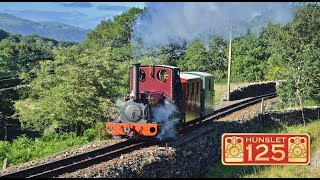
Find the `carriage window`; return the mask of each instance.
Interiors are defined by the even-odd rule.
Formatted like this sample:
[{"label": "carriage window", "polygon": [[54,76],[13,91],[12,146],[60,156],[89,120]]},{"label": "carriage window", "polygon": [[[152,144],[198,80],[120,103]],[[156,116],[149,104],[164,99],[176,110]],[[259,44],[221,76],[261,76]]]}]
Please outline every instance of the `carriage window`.
[{"label": "carriage window", "polygon": [[144,71],[140,69],[139,75],[139,79],[142,83],[145,79],[146,75]]},{"label": "carriage window", "polygon": [[191,95],[194,95],[194,83],[192,83],[191,90]]},{"label": "carriage window", "polygon": [[199,94],[199,82],[197,82],[196,87],[196,94]]},{"label": "carriage window", "polygon": [[210,91],[212,91],[211,80],[212,79],[209,79],[208,86],[209,86],[208,89]]},{"label": "carriage window", "polygon": [[189,83],[187,83],[186,88],[186,96],[189,96]]}]

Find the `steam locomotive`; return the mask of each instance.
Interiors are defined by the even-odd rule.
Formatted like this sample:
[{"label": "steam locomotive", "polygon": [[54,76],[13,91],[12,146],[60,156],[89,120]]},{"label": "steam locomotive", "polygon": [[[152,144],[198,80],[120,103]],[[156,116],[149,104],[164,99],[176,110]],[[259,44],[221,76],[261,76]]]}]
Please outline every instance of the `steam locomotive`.
[{"label": "steam locomotive", "polygon": [[106,123],[106,130],[108,134],[118,137],[130,138],[131,137],[156,137],[162,134],[163,136],[170,134],[169,131],[184,127],[187,122],[197,120],[204,116],[213,113],[214,81],[214,75],[203,72],[181,72],[178,67],[163,65],[156,65],[142,66],[138,63],[134,63],[130,70],[130,95],[126,97],[123,105],[120,110],[120,119]]}]

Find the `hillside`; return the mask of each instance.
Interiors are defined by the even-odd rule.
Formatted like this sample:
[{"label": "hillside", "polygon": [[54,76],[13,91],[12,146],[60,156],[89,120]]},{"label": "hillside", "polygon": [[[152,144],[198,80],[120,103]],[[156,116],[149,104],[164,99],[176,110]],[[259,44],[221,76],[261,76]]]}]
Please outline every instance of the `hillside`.
[{"label": "hillside", "polygon": [[0,29],[2,29],[8,32],[20,34],[24,36],[32,34],[36,34],[40,36],[43,36],[55,39],[61,41],[61,40],[68,41],[72,41],[81,42],[85,40],[85,38],[86,34],[90,32],[90,31],[91,30],[74,27],[66,24],[55,22],[50,21],[40,22],[36,22],[25,19],[19,18],[15,16],[5,13],[0,13]]}]

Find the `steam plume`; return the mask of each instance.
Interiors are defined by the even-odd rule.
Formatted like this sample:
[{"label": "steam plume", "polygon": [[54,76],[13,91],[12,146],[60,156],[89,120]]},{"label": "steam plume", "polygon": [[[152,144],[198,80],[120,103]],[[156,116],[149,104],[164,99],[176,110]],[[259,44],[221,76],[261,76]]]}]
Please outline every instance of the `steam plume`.
[{"label": "steam plume", "polygon": [[269,21],[276,23],[285,24],[290,21],[293,17],[294,8],[292,8],[292,3],[286,2],[153,2],[146,4],[147,8],[145,13],[139,18],[134,27],[134,37],[141,37],[141,42],[147,46],[152,46],[156,44],[166,44],[170,42],[185,40],[188,41],[198,37],[210,35],[219,35],[226,38],[228,37],[230,32],[227,28],[232,26],[233,30],[233,38],[245,32],[248,25],[253,25],[256,31],[258,31]]},{"label": "steam plume", "polygon": [[177,132],[175,126],[176,125],[179,123],[179,119],[171,119],[172,115],[177,112],[177,108],[173,105],[167,101],[164,101],[166,102],[162,105],[157,105],[152,108],[152,121],[157,122],[159,122],[161,125],[161,131],[158,135],[157,138],[159,138],[159,140],[164,140],[170,138],[176,138]]}]

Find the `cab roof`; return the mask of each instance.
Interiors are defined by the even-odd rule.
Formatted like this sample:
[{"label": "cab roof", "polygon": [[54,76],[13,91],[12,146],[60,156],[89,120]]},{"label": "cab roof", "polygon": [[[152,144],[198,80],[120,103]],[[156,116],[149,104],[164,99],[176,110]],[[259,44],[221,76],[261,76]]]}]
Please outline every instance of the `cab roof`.
[{"label": "cab roof", "polygon": [[[160,67],[172,69],[179,69],[179,68],[175,66],[163,65],[152,65],[156,67]],[[142,65],[139,67],[148,67],[151,65]]]},{"label": "cab roof", "polygon": [[186,74],[190,74],[202,76],[215,76],[209,73],[203,72],[199,72],[193,71],[191,72],[180,72]]},{"label": "cab roof", "polygon": [[180,78],[188,80],[191,79],[199,79],[201,78],[197,75],[190,74],[186,73],[180,73]]}]

